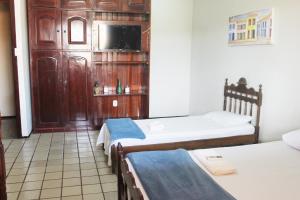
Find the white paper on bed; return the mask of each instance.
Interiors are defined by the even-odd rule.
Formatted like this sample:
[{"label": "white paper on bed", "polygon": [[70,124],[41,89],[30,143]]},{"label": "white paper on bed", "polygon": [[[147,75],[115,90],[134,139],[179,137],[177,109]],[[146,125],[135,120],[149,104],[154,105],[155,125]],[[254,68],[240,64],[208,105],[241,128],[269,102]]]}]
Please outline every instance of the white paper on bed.
[{"label": "white paper on bed", "polygon": [[[111,157],[110,155],[111,145],[116,145],[120,142],[124,146],[131,146],[153,144],[169,143],[187,141],[218,138],[235,136],[240,135],[252,135],[255,131],[254,127],[250,124],[245,124],[237,126],[230,126],[227,124],[222,124],[201,115],[199,116],[194,116],[171,118],[150,119],[142,120],[135,120],[136,123],[146,135],[146,139],[143,140],[139,139],[123,139],[117,140],[113,142],[110,141],[110,134],[106,124],[103,125],[98,138],[97,145],[104,144],[105,154],[108,155],[108,165],[111,166]],[[151,131],[149,127],[154,123],[163,125],[163,128],[156,131]]]},{"label": "white paper on bed", "polygon": [[[194,161],[214,179],[217,183],[238,200],[289,200],[293,200],[300,199],[300,192],[299,188],[300,176],[300,151],[290,147],[281,141],[274,142],[259,144],[220,148],[214,149],[218,154],[224,156],[237,169],[237,173],[226,176],[212,176],[193,155],[191,150],[190,154]],[[127,159],[129,169],[135,178],[137,186],[141,191],[145,200],[149,199],[129,160]],[[194,150],[199,153],[202,150]]]}]

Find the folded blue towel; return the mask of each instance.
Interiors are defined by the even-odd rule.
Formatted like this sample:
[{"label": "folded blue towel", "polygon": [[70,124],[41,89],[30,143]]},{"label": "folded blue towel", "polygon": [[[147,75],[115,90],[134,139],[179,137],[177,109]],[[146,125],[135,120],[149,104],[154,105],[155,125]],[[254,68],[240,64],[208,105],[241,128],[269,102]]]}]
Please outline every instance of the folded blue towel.
[{"label": "folded blue towel", "polygon": [[146,138],[145,135],[142,130],[138,127],[134,121],[129,118],[122,118],[118,119],[108,119],[106,122],[106,124],[110,133],[110,137],[111,141],[114,141],[120,139],[129,138],[140,139],[144,139]]},{"label": "folded blue towel", "polygon": [[177,150],[165,151],[155,151],[132,153],[128,154],[127,156],[136,172],[150,200],[232,200],[236,199],[233,197],[216,183],[212,178],[193,161],[188,152],[182,149]]}]

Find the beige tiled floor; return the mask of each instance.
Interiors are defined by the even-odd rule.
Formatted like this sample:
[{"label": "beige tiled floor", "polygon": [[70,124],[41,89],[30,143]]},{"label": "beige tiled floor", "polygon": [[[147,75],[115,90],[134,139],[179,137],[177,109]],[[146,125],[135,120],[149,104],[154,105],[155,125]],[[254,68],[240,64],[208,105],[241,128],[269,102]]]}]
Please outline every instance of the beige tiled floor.
[{"label": "beige tiled floor", "polygon": [[97,132],[72,132],[70,133],[62,133],[32,134],[28,139],[5,139],[3,142],[5,150],[6,167],[7,175],[7,184],[8,200],[15,200],[48,199],[54,200],[58,199],[65,200],[110,200],[117,199],[117,180],[116,176],[111,174],[111,170],[106,163],[106,157],[101,147],[96,147]]}]

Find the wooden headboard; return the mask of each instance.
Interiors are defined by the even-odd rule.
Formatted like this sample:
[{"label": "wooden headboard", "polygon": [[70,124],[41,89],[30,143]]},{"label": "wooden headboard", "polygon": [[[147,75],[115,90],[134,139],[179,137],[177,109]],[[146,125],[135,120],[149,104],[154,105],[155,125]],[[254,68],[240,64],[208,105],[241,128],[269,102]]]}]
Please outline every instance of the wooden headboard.
[{"label": "wooden headboard", "polygon": [[259,88],[257,92],[253,87],[247,87],[247,80],[244,78],[240,78],[237,84],[228,84],[228,79],[226,79],[224,89],[224,101],[223,110],[243,115],[248,115],[253,117],[253,119],[252,123],[255,127],[256,140],[258,141],[259,131],[260,113],[262,102],[262,85],[259,85]]}]

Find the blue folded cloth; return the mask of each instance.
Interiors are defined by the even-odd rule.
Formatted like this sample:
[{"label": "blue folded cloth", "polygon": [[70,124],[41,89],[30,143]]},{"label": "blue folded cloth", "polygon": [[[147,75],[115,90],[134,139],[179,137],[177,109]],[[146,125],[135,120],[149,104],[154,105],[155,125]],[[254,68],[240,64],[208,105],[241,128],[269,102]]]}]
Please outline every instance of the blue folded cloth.
[{"label": "blue folded cloth", "polygon": [[140,139],[144,139],[146,138],[145,135],[142,130],[138,127],[134,121],[129,118],[122,118],[118,119],[110,119],[106,120],[106,124],[110,133],[110,137],[111,141],[114,141],[120,139],[129,138]]},{"label": "blue folded cloth", "polygon": [[136,172],[150,200],[232,200],[236,199],[233,197],[216,183],[212,178],[193,161],[188,152],[182,149],[166,151],[154,151],[131,153],[127,155],[127,156]]}]

